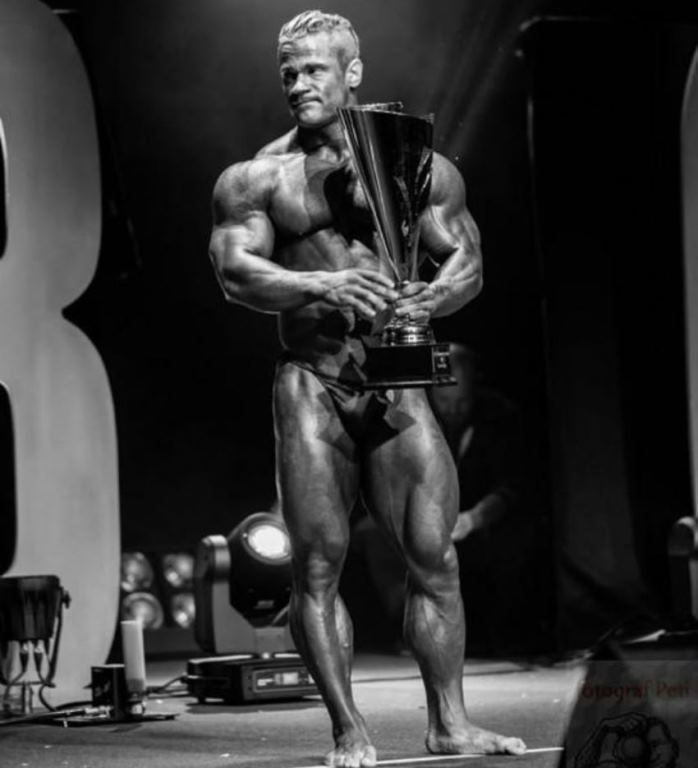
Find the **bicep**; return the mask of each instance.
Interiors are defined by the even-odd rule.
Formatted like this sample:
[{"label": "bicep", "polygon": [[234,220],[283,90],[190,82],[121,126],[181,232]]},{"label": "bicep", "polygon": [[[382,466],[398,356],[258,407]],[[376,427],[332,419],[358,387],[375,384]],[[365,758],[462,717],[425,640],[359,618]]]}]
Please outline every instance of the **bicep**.
[{"label": "bicep", "polygon": [[251,212],[242,219],[238,220],[227,219],[219,224],[214,225],[210,241],[210,253],[211,257],[219,268],[233,268],[238,260],[247,256],[254,256],[268,259],[272,257],[274,240],[273,227],[267,215],[263,212]]},{"label": "bicep", "polygon": [[232,171],[224,173],[216,184],[213,197],[213,227],[210,243],[210,256],[219,269],[233,269],[238,261],[244,260],[245,256],[253,256],[269,259],[273,253],[274,241],[274,232],[272,223],[269,217],[264,193],[254,184],[249,172],[242,168],[233,167]]},{"label": "bicep", "polygon": [[478,262],[480,257],[480,236],[478,228],[466,204],[465,185],[458,171],[449,163],[442,158],[434,158],[440,161],[435,163],[434,176],[429,204],[421,218],[421,245],[437,263],[442,263],[450,257],[457,256]]}]

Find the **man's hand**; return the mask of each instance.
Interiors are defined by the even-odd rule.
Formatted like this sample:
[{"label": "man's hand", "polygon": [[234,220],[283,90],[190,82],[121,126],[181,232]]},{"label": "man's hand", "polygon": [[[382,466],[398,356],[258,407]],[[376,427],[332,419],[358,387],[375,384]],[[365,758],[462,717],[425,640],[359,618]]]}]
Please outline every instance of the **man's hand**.
[{"label": "man's hand", "polygon": [[476,530],[485,530],[499,521],[508,513],[510,503],[509,496],[501,491],[493,491],[485,496],[470,508],[459,513],[451,537],[453,542],[462,541]]},{"label": "man's hand", "polygon": [[377,313],[386,310],[388,306],[398,299],[398,294],[394,287],[393,281],[387,277],[375,271],[364,269],[348,269],[322,273],[322,299],[332,306],[343,309],[350,308],[363,318],[373,321]]},{"label": "man's hand", "polygon": [[471,512],[466,510],[459,513],[457,517],[455,525],[451,535],[451,540],[454,542],[458,542],[462,541],[476,529],[476,525]]},{"label": "man's hand", "polygon": [[415,281],[407,284],[401,288],[399,297],[395,304],[395,317],[400,318],[408,318],[414,322],[421,323],[429,321],[436,307],[436,290],[430,283]]}]

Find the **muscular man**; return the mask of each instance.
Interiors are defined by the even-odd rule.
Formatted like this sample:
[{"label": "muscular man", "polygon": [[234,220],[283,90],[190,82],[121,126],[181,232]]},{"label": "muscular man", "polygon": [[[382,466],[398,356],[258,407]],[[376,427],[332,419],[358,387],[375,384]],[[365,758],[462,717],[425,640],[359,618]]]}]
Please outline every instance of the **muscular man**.
[{"label": "muscular man", "polygon": [[404,632],[423,676],[428,708],[427,748],[434,753],[498,752],[521,753],[526,749],[520,739],[504,737],[474,726],[466,718],[462,690],[464,625],[456,556],[450,537],[459,505],[454,463],[422,389],[363,393],[365,341],[377,316],[388,310],[417,319],[449,314],[473,298],[482,286],[477,229],[466,209],[463,183],[456,169],[441,156],[434,156],[431,198],[421,221],[421,248],[442,265],[432,283],[413,282],[398,292],[379,261],[377,240],[366,200],[352,170],[336,108],[357,103],[356,90],[363,79],[358,40],[348,20],[314,10],[299,15],[281,29],[278,52],[281,82],[296,128],[261,150],[253,160],[231,166],[220,176],[214,191],[214,227],[209,251],[227,299],[263,312],[278,313],[280,334],[285,353],[277,368],[274,396],[278,492],[292,544],[294,579],[290,621],[296,643],[320,690],[332,720],[335,748],[326,756],[329,766],[375,766],[376,753],[351,692],[352,626],[337,588],[349,541],[348,517],[360,491],[377,522],[394,538],[404,556],[409,576]]}]

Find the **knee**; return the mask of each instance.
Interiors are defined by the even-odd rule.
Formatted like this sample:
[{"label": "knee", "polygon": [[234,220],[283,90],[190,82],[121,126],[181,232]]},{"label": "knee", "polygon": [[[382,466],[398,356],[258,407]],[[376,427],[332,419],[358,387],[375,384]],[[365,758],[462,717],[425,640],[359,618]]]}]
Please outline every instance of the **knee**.
[{"label": "knee", "polygon": [[455,564],[457,567],[457,557],[448,532],[445,526],[435,524],[428,527],[422,525],[413,529],[408,526],[406,532],[403,543],[404,552],[407,559],[417,568],[432,572],[441,572],[450,570]]},{"label": "knee", "polygon": [[348,538],[341,536],[333,537],[314,537],[312,541],[304,543],[297,542],[292,548],[292,556],[294,580],[295,586],[305,592],[314,593],[325,593],[336,588],[342,571],[348,548]]},{"label": "knee", "polygon": [[407,560],[410,581],[422,590],[442,592],[450,588],[459,589],[459,572],[458,557],[454,546],[449,542],[446,546],[434,547],[430,549],[422,547],[412,554],[408,553]]}]

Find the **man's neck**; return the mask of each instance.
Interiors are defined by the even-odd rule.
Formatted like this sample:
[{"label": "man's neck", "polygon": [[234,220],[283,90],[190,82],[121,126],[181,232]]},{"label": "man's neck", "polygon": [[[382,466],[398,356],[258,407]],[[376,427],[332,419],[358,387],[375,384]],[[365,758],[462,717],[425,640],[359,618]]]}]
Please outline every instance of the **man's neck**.
[{"label": "man's neck", "polygon": [[347,150],[347,143],[342,129],[338,119],[332,120],[332,122],[320,127],[308,128],[300,126],[297,129],[297,137],[298,143],[305,153],[311,154],[323,151],[334,154],[340,157],[346,154]]}]

